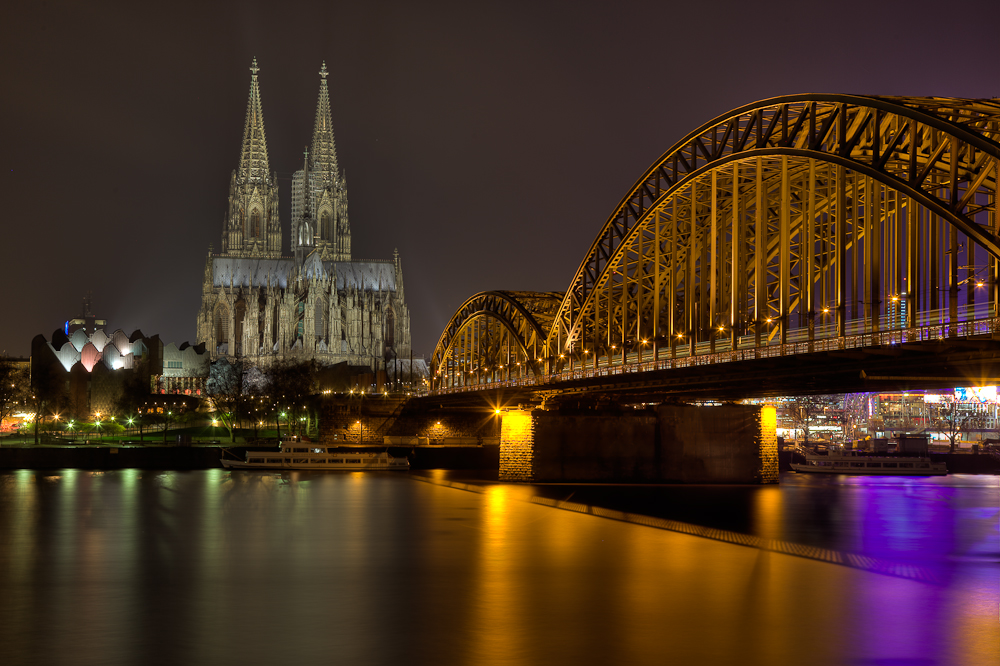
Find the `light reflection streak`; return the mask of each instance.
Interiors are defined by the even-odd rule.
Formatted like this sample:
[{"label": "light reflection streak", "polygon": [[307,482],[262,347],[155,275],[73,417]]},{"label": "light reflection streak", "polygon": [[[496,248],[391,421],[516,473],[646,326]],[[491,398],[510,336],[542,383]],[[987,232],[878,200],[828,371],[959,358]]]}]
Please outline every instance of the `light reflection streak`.
[{"label": "light reflection streak", "polygon": [[[0,568],[0,633],[6,662],[68,663],[67,655],[131,662],[208,663],[299,660],[310,664],[332,654],[345,663],[569,663],[795,663],[840,664],[923,659],[942,664],[997,663],[996,566],[967,567],[943,584],[932,585],[741,545],[594,515],[600,507],[561,510],[531,501],[530,487],[469,483],[471,492],[374,474],[276,474],[213,470],[187,473],[60,472],[57,481],[28,473],[0,474],[0,539],[8,565]],[[751,500],[749,517],[762,537],[779,538],[796,506],[772,487]],[[888,487],[847,488],[833,516],[867,518],[867,503],[881,503],[871,529],[880,529],[895,497]],[[915,494],[909,517],[937,516],[946,530],[956,530],[952,501],[921,509],[930,496]],[[912,538],[893,526],[892,549]],[[222,640],[236,626],[240,641]],[[986,539],[978,523],[972,543]]]},{"label": "light reflection streak", "polygon": [[506,655],[517,654],[522,648],[518,640],[522,632],[517,625],[522,620],[516,597],[518,585],[512,574],[515,564],[516,546],[510,542],[511,536],[508,531],[508,490],[507,486],[496,485],[488,488],[483,499],[483,530],[479,537],[479,549],[476,571],[476,592],[473,597],[473,616],[471,620],[473,663],[488,665],[510,662]]}]

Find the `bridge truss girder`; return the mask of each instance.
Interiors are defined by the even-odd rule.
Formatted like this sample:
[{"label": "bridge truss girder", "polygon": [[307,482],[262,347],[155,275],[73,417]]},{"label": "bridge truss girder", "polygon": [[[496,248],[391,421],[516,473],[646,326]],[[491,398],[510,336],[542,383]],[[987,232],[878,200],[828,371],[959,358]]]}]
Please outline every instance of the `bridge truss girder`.
[{"label": "bridge truss girder", "polygon": [[516,379],[541,374],[541,365],[537,360],[544,347],[547,332],[538,319],[551,319],[550,311],[562,300],[562,293],[497,292],[482,292],[468,299],[456,312],[445,328],[435,348],[431,363],[431,373],[436,385],[458,387],[487,382]]},{"label": "bridge truss girder", "polygon": [[[636,183],[604,225],[557,306],[527,309],[507,292],[480,293],[464,303],[444,331],[432,361],[434,387],[462,387],[517,377],[542,379],[551,373],[750,348],[761,350],[774,345],[999,316],[1000,209],[996,190],[1000,168],[1000,104],[995,101],[838,95],[797,95],[761,101],[727,113],[695,130],[664,154]],[[501,348],[515,348],[532,372],[496,374]],[[482,368],[495,368],[486,380]]]},{"label": "bridge truss girder", "polygon": [[992,302],[997,303],[997,182],[1000,106],[958,100],[869,98],[852,96],[804,95],[764,101],[729,113],[690,134],[648,170],[611,216],[577,273],[556,316],[547,341],[546,356],[598,363],[598,357],[658,350],[669,340],[672,354],[679,340],[689,346],[727,334],[733,347],[742,342],[730,332],[753,335],[755,346],[787,340],[794,314],[812,337],[816,328],[834,324],[839,336],[862,321],[876,331],[890,311],[915,321],[947,292],[949,309],[956,309],[958,285],[988,283]]}]

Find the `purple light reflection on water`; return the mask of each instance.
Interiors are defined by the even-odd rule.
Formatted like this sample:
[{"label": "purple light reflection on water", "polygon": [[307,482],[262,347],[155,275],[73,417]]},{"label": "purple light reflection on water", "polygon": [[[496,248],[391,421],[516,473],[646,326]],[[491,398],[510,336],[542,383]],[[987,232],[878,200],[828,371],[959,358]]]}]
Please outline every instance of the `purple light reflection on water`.
[{"label": "purple light reflection on water", "polygon": [[856,492],[848,494],[844,509],[856,513],[852,522],[860,527],[860,534],[854,535],[859,541],[855,543],[844,543],[844,549],[890,560],[936,560],[947,556],[955,550],[953,495],[952,489],[923,485],[924,479],[881,477],[853,477],[847,485]]},{"label": "purple light reflection on water", "polygon": [[828,476],[786,474],[782,476],[782,492],[786,497],[785,504],[796,507],[798,513],[786,520],[783,528],[784,538],[800,542],[808,530],[822,531],[824,547],[894,561],[944,566],[959,560],[1000,559],[1000,480],[994,476],[951,475],[944,477]]}]

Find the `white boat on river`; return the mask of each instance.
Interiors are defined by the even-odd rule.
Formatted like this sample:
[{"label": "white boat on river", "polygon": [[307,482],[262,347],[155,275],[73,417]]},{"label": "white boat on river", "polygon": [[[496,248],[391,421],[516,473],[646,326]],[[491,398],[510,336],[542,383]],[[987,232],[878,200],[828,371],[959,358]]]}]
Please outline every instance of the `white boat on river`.
[{"label": "white boat on river", "polygon": [[944,475],[948,474],[945,462],[933,462],[929,458],[918,457],[876,456],[831,453],[825,456],[806,454],[806,463],[790,463],[794,471],[804,473],[848,474],[855,475]]},{"label": "white boat on river", "polygon": [[394,457],[385,452],[347,452],[335,447],[327,447],[299,442],[282,443],[280,452],[247,452],[245,459],[227,458],[225,454],[234,455],[224,448],[221,463],[226,469],[267,469],[290,470],[348,470],[361,471],[400,470],[405,471],[409,469],[409,463],[406,457]]}]

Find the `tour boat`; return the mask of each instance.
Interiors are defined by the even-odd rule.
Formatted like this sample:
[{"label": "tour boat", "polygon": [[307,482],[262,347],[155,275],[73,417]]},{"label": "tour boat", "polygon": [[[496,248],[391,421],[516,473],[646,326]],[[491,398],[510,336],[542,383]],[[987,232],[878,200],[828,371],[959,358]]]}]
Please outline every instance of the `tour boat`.
[{"label": "tour boat", "polygon": [[831,453],[824,456],[806,454],[806,463],[790,463],[795,472],[861,475],[944,475],[948,473],[945,462],[934,462],[925,457],[874,456]]},{"label": "tour boat", "polygon": [[400,470],[409,470],[409,463],[406,457],[392,457],[386,452],[347,452],[334,447],[307,445],[300,442],[282,443],[280,452],[247,452],[245,460],[226,458],[227,449],[223,449],[222,466],[229,469],[326,470],[353,470],[357,471]]}]

